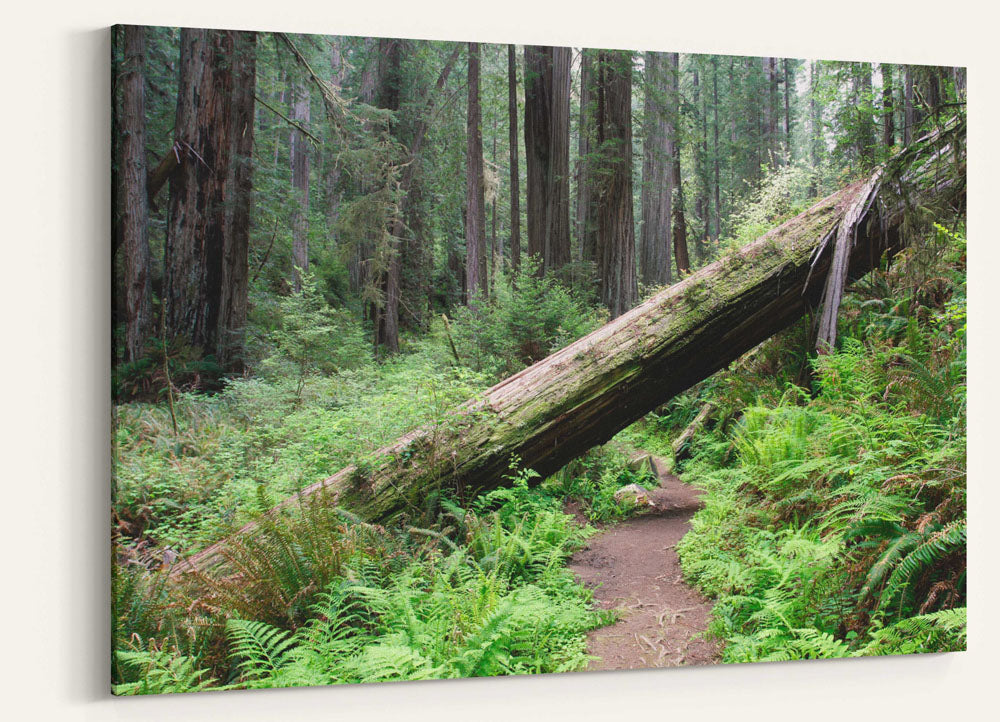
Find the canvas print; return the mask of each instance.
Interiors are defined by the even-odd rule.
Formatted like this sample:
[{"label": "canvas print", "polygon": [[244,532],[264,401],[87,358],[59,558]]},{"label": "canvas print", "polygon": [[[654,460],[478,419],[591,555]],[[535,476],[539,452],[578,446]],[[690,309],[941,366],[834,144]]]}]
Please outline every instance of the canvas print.
[{"label": "canvas print", "polygon": [[118,25],[111,30],[113,280],[112,681],[115,694],[146,694],[962,651],[966,644],[966,73],[964,68],[823,60]]}]

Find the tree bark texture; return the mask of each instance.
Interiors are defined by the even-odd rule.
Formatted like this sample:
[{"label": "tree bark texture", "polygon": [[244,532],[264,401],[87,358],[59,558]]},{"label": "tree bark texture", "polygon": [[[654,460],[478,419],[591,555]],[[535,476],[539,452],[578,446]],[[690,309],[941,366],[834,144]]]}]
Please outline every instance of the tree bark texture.
[{"label": "tree bark texture", "polygon": [[565,47],[525,46],[525,117],[524,122],[527,175],[527,219],[528,253],[538,257],[542,274],[559,269],[570,261],[569,194],[569,130],[571,49]]},{"label": "tree bark texture", "polygon": [[915,105],[914,100],[914,71],[912,66],[908,65],[904,67],[904,113],[903,142],[904,146],[909,146],[912,141],[913,132],[917,122]]},{"label": "tree bark texture", "polygon": [[488,294],[485,243],[485,211],[483,177],[483,148],[480,101],[480,47],[478,43],[468,43],[467,117],[466,188],[466,216],[465,223],[466,245],[466,274],[467,304],[478,293],[483,299]]},{"label": "tree bark texture", "polygon": [[895,145],[895,134],[893,88],[893,78],[891,65],[883,63],[880,67],[882,83],[882,129],[883,143],[885,147],[890,148]]},{"label": "tree bark texture", "polygon": [[519,138],[518,127],[518,107],[516,61],[516,50],[514,44],[509,44],[507,48],[508,54],[508,108],[510,163],[511,224],[510,247],[510,259],[513,273],[516,277],[520,267],[521,246],[520,225],[520,183],[518,151]]},{"label": "tree bark texture", "polygon": [[639,264],[642,283],[648,286],[669,284],[671,280],[670,231],[672,188],[671,126],[668,114],[668,95],[670,91],[667,75],[670,71],[663,53],[645,52],[645,92],[644,97],[642,187],[640,196],[641,218],[639,246]]},{"label": "tree bark texture", "polygon": [[707,85],[704,89],[702,78],[696,65],[692,76],[694,104],[700,117],[700,142],[696,145],[695,162],[697,186],[696,214],[701,224],[701,232],[695,235],[695,254],[699,264],[703,262],[707,255],[708,242],[711,237],[711,219],[710,174],[708,161]]},{"label": "tree bark texture", "polygon": [[120,224],[124,259],[125,330],[124,361],[135,361],[142,357],[146,340],[152,328],[150,265],[151,258],[148,237],[147,173],[145,156],[146,136],[145,82],[144,73],[146,49],[145,27],[129,25],[123,27],[124,43],[124,57],[121,69],[122,101],[119,178],[121,183],[120,196],[122,200]]},{"label": "tree bark texture", "polygon": [[791,61],[786,58],[782,60],[783,75],[784,97],[784,141],[783,154],[785,162],[791,162],[792,148],[792,133],[791,102],[792,84]]},{"label": "tree bark texture", "polygon": [[[401,264],[400,253],[400,240],[403,234],[404,202],[401,197],[395,219],[390,224],[389,247],[376,250],[384,255],[384,270],[377,276],[376,281],[381,292],[381,304],[376,304],[373,315],[374,325],[374,345],[377,355],[399,353],[399,312]],[[375,102],[378,107],[396,112],[401,108],[402,78],[402,40],[379,38],[378,81]],[[402,144],[406,140],[399,137],[400,127],[397,118],[392,127],[393,134]]]},{"label": "tree bark texture", "polygon": [[594,50],[583,48],[581,52],[579,123],[578,142],[576,227],[580,261],[596,262],[596,221],[594,197],[594,181],[591,167],[594,142],[596,105],[594,97]]},{"label": "tree bark texture", "polygon": [[[302,290],[302,275],[309,272],[309,248],[308,244],[309,224],[309,203],[310,151],[307,138],[299,129],[293,128],[290,134],[290,161],[292,174],[293,202],[293,216],[292,220],[293,240],[292,250],[294,289],[297,293]],[[291,119],[308,128],[310,120],[310,97],[308,87],[303,83],[293,83],[291,92],[293,97]]]},{"label": "tree bark texture", "polygon": [[720,181],[720,156],[719,133],[719,104],[718,81],[718,60],[713,56],[712,64],[713,70],[713,182],[715,213],[714,239],[719,240],[721,233],[721,204]]},{"label": "tree bark texture", "polygon": [[597,108],[596,120],[597,192],[597,268],[600,299],[610,312],[613,319],[630,310],[637,300],[633,206],[631,89],[632,57],[629,51],[600,51],[597,56],[596,78]]},{"label": "tree bark texture", "polygon": [[170,206],[165,257],[165,287],[166,321],[169,333],[214,356],[223,367],[238,364],[242,349],[247,303],[250,194],[252,190],[252,163],[256,33],[183,29],[181,35],[180,75],[175,130],[176,146],[185,157],[170,178]]},{"label": "tree bark texture", "polygon": [[671,184],[673,195],[671,207],[671,233],[676,267],[679,275],[690,272],[690,264],[687,240],[687,225],[685,220],[683,186],[681,171],[681,148],[679,128],[680,128],[679,53],[670,53],[671,76],[670,81],[670,99],[672,117],[671,134],[672,173]]},{"label": "tree bark texture", "polygon": [[871,63],[860,63],[857,69],[857,78],[859,94],[860,129],[859,148],[859,155],[866,163],[869,168],[874,160],[874,148],[877,143],[877,134],[875,117],[872,113],[873,107],[873,96],[872,67]]}]

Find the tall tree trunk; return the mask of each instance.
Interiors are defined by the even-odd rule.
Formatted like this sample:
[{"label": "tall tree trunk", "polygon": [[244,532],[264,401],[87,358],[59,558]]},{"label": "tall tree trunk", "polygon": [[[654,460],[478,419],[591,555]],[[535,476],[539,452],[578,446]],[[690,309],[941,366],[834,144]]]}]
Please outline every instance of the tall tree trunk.
[{"label": "tall tree trunk", "polygon": [[577,237],[581,262],[596,262],[597,233],[596,226],[597,221],[594,197],[594,180],[592,170],[592,155],[594,148],[596,103],[594,93],[594,51],[583,47],[581,52],[578,165],[577,200],[576,217]]},{"label": "tall tree trunk", "polygon": [[858,89],[859,101],[858,105],[861,115],[859,119],[860,123],[859,155],[865,162],[867,166],[871,166],[874,161],[874,147],[877,142],[875,119],[872,112],[873,106],[873,94],[872,67],[871,63],[862,63],[857,66],[858,78]]},{"label": "tall tree trunk", "polygon": [[956,100],[959,102],[964,102],[967,96],[967,92],[966,88],[967,84],[967,69],[964,67],[953,67],[954,84],[956,96]]},{"label": "tall tree trunk", "polygon": [[939,67],[934,66],[924,68],[924,73],[927,91],[925,100],[928,111],[937,119],[942,101],[941,82],[941,72]]},{"label": "tall tree trunk", "polygon": [[784,102],[784,157],[787,162],[791,162],[792,156],[792,147],[791,96],[792,76],[790,64],[792,62],[786,58],[782,60],[783,66]]},{"label": "tall tree trunk", "polygon": [[[387,246],[376,250],[383,255],[381,264],[386,269],[375,279],[381,294],[381,302],[374,305],[374,345],[377,356],[383,353],[396,354],[399,350],[399,312],[401,269],[401,242],[405,210],[402,206],[405,201],[401,200],[396,211],[396,219],[390,222],[390,230],[385,239]],[[403,85],[402,72],[403,40],[379,38],[378,85],[376,92],[377,107],[396,112],[400,110]],[[406,140],[399,137],[400,127],[397,119],[392,129],[393,134],[401,143]],[[411,170],[409,165],[404,172]]]},{"label": "tall tree trunk", "polygon": [[[309,223],[309,203],[310,151],[307,138],[303,132],[294,126],[290,134],[290,162],[292,174],[293,200],[292,228],[293,232],[293,246],[292,250],[294,289],[297,293],[302,290],[302,275],[309,272],[309,249],[308,245]],[[292,83],[290,93],[293,99],[291,118],[304,127],[308,127],[310,120],[310,96],[308,88],[305,83]]]},{"label": "tall tree trunk", "polygon": [[539,258],[541,273],[547,273],[560,268],[570,261],[569,204],[569,113],[571,48],[525,45],[525,136],[527,175],[528,253]]},{"label": "tall tree trunk", "polygon": [[165,253],[165,286],[166,324],[172,337],[181,337],[207,354],[214,354],[222,366],[239,365],[247,300],[250,193],[251,189],[256,35],[248,32],[182,29],[181,52],[175,139],[185,158],[170,178],[170,206]]},{"label": "tall tree trunk", "polygon": [[720,181],[720,158],[719,135],[719,104],[718,81],[718,57],[714,55],[712,60],[713,74],[713,135],[714,177],[713,181],[715,206],[715,217],[714,237],[717,241],[721,235],[721,204]]},{"label": "tall tree trunk", "polygon": [[600,179],[598,196],[597,252],[600,298],[614,319],[634,307],[638,297],[635,263],[635,247],[632,193],[632,130],[631,93],[632,57],[629,51],[601,51],[597,54],[597,113],[596,124]]},{"label": "tall tree trunk", "polygon": [[672,190],[671,124],[668,110],[670,86],[667,76],[670,71],[664,62],[664,54],[650,51],[644,55],[645,89],[644,99],[642,184],[640,196],[641,218],[639,246],[639,264],[642,283],[648,286],[669,284],[671,280],[670,241],[670,225]]},{"label": "tall tree trunk", "polygon": [[232,73],[234,87],[231,107],[233,134],[230,151],[231,167],[226,193],[228,201],[226,217],[227,233],[223,259],[217,355],[223,365],[234,370],[241,369],[248,304],[249,274],[249,251],[253,189],[254,114],[255,110],[257,34],[250,32],[234,32],[234,56],[228,70]]},{"label": "tall tree trunk", "polygon": [[124,250],[125,322],[124,361],[135,361],[143,356],[145,342],[152,325],[150,266],[150,249],[148,239],[147,173],[145,156],[146,148],[145,66],[146,47],[145,27],[129,25],[124,27],[124,57],[121,69],[122,101],[119,175],[122,186],[120,193],[122,214],[120,219],[121,241]]},{"label": "tall tree trunk", "polygon": [[[325,175],[326,211],[328,238],[331,246],[335,248],[337,240],[336,229],[342,197],[340,186],[342,170],[335,153],[330,155],[325,162]],[[330,40],[330,62],[331,82],[339,93],[343,85],[347,69],[347,65],[343,56],[343,45],[342,38],[336,36]]]},{"label": "tall tree trunk", "polygon": [[893,89],[893,79],[891,65],[883,62],[880,66],[882,85],[882,117],[883,121],[882,126],[883,144],[888,148],[895,146],[895,135]]},{"label": "tall tree trunk", "polygon": [[710,186],[708,160],[707,87],[703,89],[699,72],[697,68],[693,71],[694,103],[700,116],[700,142],[696,153],[698,182],[697,214],[702,224],[702,232],[695,237],[695,253],[699,264],[706,259],[708,242],[711,236],[711,199],[709,193]]},{"label": "tall tree trunk", "polygon": [[778,61],[777,57],[770,57],[769,72],[769,91],[770,123],[768,128],[769,144],[771,159],[770,163],[774,166],[780,166],[782,161],[778,128],[781,115],[780,104]]},{"label": "tall tree trunk", "polygon": [[[492,297],[494,293],[499,270],[497,265],[502,265],[502,241],[498,236],[498,211],[500,178],[496,177],[496,184],[491,193],[490,203],[491,207],[491,224],[489,272],[489,286],[488,293]],[[494,112],[493,115],[491,162],[494,169],[498,169],[497,158],[498,126],[498,114]]]},{"label": "tall tree trunk", "polygon": [[[375,346],[377,354],[394,354],[399,352],[399,310],[400,306],[402,255],[407,246],[401,242],[406,232],[405,219],[411,218],[415,208],[411,206],[410,190],[413,186],[422,147],[437,97],[441,92],[460,54],[461,46],[455,45],[424,104],[423,109],[410,138],[407,156],[398,184],[400,196],[399,206],[389,228],[386,267],[380,282],[383,304],[375,309]],[[377,101],[380,107],[398,110],[404,85],[401,70],[404,40],[380,39],[379,91]]]},{"label": "tall tree trunk", "polygon": [[485,212],[483,178],[483,149],[480,101],[480,47],[478,43],[468,43],[467,122],[466,167],[466,218],[465,223],[466,245],[466,284],[467,294],[466,303],[470,302],[477,293],[485,299],[488,289],[487,282],[485,244]]},{"label": "tall tree trunk", "polygon": [[908,146],[912,143],[913,132],[917,123],[917,118],[914,100],[914,71],[912,66],[906,65],[904,71],[904,117],[903,140],[904,146]]},{"label": "tall tree trunk", "polygon": [[[361,72],[358,91],[358,100],[367,105],[374,105],[378,84],[379,56],[376,50],[376,39],[368,37],[363,40],[363,49],[360,56]],[[352,248],[348,265],[350,289],[353,293],[361,293],[371,282],[371,261],[374,251],[371,240],[363,240]],[[358,183],[358,190],[361,195],[366,195],[372,192],[372,178],[361,177]],[[362,305],[362,321],[374,320],[374,304],[366,303]]]},{"label": "tall tree trunk", "polygon": [[[810,86],[809,95],[810,117],[810,137],[809,152],[810,162],[814,171],[818,171],[820,166],[822,142],[821,111],[818,101],[818,94],[819,72],[815,61],[810,61]],[[817,184],[814,176],[810,184],[810,194],[814,195],[817,191]]]},{"label": "tall tree trunk", "polygon": [[509,132],[511,213],[510,254],[513,276],[517,276],[520,266],[521,247],[520,226],[520,183],[518,155],[519,134],[518,129],[518,110],[516,64],[516,50],[514,44],[508,44],[508,112]]},{"label": "tall tree trunk", "polygon": [[681,168],[680,115],[679,70],[679,53],[670,53],[670,62],[672,73],[670,81],[670,100],[672,120],[671,134],[672,176],[672,186],[673,194],[671,216],[671,227],[675,262],[679,276],[691,271],[688,251]]}]

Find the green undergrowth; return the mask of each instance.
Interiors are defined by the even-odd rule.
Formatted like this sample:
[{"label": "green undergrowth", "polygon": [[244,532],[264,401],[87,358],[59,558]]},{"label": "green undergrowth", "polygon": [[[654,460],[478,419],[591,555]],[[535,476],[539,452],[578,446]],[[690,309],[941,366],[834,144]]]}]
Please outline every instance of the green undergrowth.
[{"label": "green undergrowth", "polygon": [[[564,671],[586,666],[586,631],[612,621],[565,567],[569,556],[593,530],[563,511],[570,499],[590,521],[622,520],[637,509],[613,496],[624,485],[654,481],[617,448],[596,449],[547,480],[528,470],[512,469],[510,484],[460,507],[453,499],[435,492],[399,527],[367,524],[320,493],[268,515],[273,505],[420,426],[448,423],[452,409],[508,374],[598,326],[601,316],[553,280],[528,276],[449,322],[438,318],[420,337],[407,337],[402,355],[377,363],[365,358],[356,322],[325,304],[311,277],[304,278],[302,291],[257,306],[249,336],[257,359],[252,374],[224,380],[211,395],[188,385],[197,375],[168,349],[163,362],[175,379],[168,401],[166,374],[122,367],[120,388],[142,388],[141,399],[117,404],[114,434],[114,650],[112,676],[116,693],[129,694]],[[171,562],[232,534],[251,519],[259,523],[254,536],[237,536],[224,546],[219,568],[171,581],[166,572]]]},{"label": "green undergrowth", "polygon": [[965,241],[962,235],[939,226],[928,241],[910,249],[887,271],[877,272],[858,285],[843,305],[837,351],[810,361],[811,371],[797,386],[795,364],[784,363],[785,372],[776,376],[769,368],[773,358],[797,359],[800,340],[793,329],[646,421],[646,433],[679,431],[707,399],[722,408],[711,428],[697,435],[692,458],[683,463],[683,479],[706,489],[705,504],[678,548],[686,578],[715,600],[709,632],[724,642],[723,661],[742,662],[961,650],[966,646],[966,400]]},{"label": "green undergrowth", "polygon": [[439,367],[421,354],[403,356],[386,364],[309,377],[300,388],[296,377],[233,379],[215,396],[180,394],[175,405],[178,433],[173,432],[169,409],[163,404],[132,403],[118,406],[115,435],[115,494],[113,506],[118,525],[127,534],[185,554],[237,527],[298,490],[333,473],[419,425],[442,417],[446,411],[488,386],[489,378],[463,367]]},{"label": "green undergrowth", "polygon": [[[114,589],[116,694],[146,694],[218,688],[249,688],[571,671],[587,665],[585,632],[613,621],[614,614],[594,607],[591,592],[580,585],[566,567],[567,559],[594,530],[563,511],[568,494],[580,494],[586,482],[556,476],[534,486],[535,473],[513,470],[510,485],[484,495],[465,510],[446,497],[437,498],[430,526],[389,529],[364,522],[321,498],[306,500],[298,510],[265,521],[258,536],[240,539],[226,547],[223,571],[195,576],[180,583],[169,583],[162,572],[146,570],[138,557],[117,567]],[[622,485],[638,478],[621,452],[593,452],[580,473],[596,477],[596,487]],[[607,502],[576,498],[596,510]],[[618,507],[611,516],[624,516],[629,509]]]}]

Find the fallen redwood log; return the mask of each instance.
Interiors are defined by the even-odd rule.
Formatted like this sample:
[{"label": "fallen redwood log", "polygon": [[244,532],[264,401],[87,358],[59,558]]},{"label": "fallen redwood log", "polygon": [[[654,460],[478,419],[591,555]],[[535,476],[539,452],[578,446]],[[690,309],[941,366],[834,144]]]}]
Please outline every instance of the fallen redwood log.
[{"label": "fallen redwood log", "polygon": [[[823,294],[838,229],[846,217],[851,220],[848,276],[856,279],[902,247],[901,230],[905,208],[924,207],[933,199],[956,208],[964,202],[964,155],[961,169],[943,175],[933,159],[946,163],[947,147],[930,142],[918,143],[897,161],[912,170],[907,174],[880,168],[877,182],[863,180],[843,188],[744,247],[707,266],[583,338],[501,382],[455,410],[434,427],[418,429],[372,454],[368,459],[316,483],[278,505],[269,514],[322,490],[335,503],[370,521],[401,521],[407,514],[419,514],[428,493],[445,489],[466,502],[480,492],[502,485],[515,462],[546,477],[676,395],[723,368],[749,350],[799,319]],[[209,568],[225,559],[225,539],[174,565],[172,575]],[[236,533],[253,534],[255,522]]]},{"label": "fallen redwood log", "polygon": [[695,435],[704,425],[710,416],[715,410],[715,406],[713,402],[709,401],[703,405],[695,417],[677,438],[672,442],[672,450],[676,460],[689,455],[689,445],[693,440]]}]

